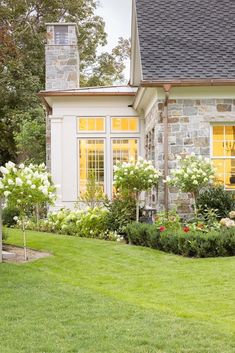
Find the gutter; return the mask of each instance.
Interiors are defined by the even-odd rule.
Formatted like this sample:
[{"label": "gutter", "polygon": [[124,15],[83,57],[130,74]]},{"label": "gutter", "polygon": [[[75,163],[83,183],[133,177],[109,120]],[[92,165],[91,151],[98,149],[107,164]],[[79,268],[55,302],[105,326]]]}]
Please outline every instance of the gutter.
[{"label": "gutter", "polygon": [[[170,93],[170,91],[172,87],[170,84],[164,84],[163,87],[165,94],[164,109],[162,114],[163,122],[163,142],[164,162],[164,179],[165,181],[167,177],[169,172],[168,162],[169,146],[168,125],[169,116],[168,105]],[[164,183],[164,205],[165,211],[168,215],[169,207],[169,192],[168,194],[169,189],[167,183]]]},{"label": "gutter", "polygon": [[180,87],[201,86],[235,86],[235,79],[188,79],[182,80],[163,80],[165,81],[159,80],[142,80],[140,83],[141,87],[161,87],[161,88],[165,85],[171,85],[171,87]]}]

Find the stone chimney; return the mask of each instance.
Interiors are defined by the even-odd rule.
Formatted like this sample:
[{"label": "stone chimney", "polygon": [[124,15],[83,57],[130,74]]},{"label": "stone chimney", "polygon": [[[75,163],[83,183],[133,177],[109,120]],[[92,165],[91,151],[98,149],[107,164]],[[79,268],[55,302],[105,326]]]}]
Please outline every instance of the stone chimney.
[{"label": "stone chimney", "polygon": [[46,90],[63,90],[74,89],[79,88],[79,54],[77,42],[78,37],[77,34],[78,33],[76,24],[72,23],[46,23],[47,29],[47,42],[45,50],[46,60]]}]

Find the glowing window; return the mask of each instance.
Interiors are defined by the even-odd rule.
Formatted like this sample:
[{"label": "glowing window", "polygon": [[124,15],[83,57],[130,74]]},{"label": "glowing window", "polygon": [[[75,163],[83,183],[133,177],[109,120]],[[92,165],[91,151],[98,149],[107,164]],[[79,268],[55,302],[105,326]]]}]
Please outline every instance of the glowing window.
[{"label": "glowing window", "polygon": [[94,139],[81,139],[79,142],[79,173],[80,189],[80,193],[86,192],[86,186],[88,182],[90,176],[94,176],[97,183],[101,188],[103,192],[104,188],[104,140]]},{"label": "glowing window", "polygon": [[216,177],[217,182],[224,185],[225,189],[235,189],[235,126],[229,125],[224,126],[218,125],[220,126],[213,126],[212,154],[213,165],[216,167]]},{"label": "glowing window", "polygon": [[105,130],[105,121],[103,117],[96,117],[92,118],[88,117],[90,118],[78,118],[78,132],[104,132]]},{"label": "glowing window", "polygon": [[138,118],[112,118],[112,131],[132,132],[137,132],[138,130]]}]

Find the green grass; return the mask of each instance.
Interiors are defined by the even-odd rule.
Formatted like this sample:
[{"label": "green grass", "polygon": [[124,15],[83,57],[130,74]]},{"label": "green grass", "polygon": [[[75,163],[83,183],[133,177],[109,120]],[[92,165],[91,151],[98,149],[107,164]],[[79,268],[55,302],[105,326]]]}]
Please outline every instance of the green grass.
[{"label": "green grass", "polygon": [[[0,353],[155,353],[231,353],[235,351],[235,258],[197,259],[189,259],[163,253],[153,250],[97,240],[84,239],[28,232],[28,245],[33,248],[51,252],[54,256],[25,264],[0,264]],[[21,245],[21,233],[17,230],[11,230],[8,243]]]}]

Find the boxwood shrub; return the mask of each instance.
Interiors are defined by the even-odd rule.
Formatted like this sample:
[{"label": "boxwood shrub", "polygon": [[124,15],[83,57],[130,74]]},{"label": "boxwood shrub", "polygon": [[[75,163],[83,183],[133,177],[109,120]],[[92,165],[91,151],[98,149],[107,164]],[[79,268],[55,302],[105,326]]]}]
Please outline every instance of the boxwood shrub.
[{"label": "boxwood shrub", "polygon": [[205,258],[206,257],[216,257],[235,256],[235,228],[226,229],[222,229],[219,231],[212,231],[207,233],[197,232],[191,232],[185,233],[182,231],[178,231],[171,233],[166,231],[162,232],[154,225],[133,223],[128,225],[127,230],[128,238],[131,244],[149,247],[167,252],[189,257]]}]

